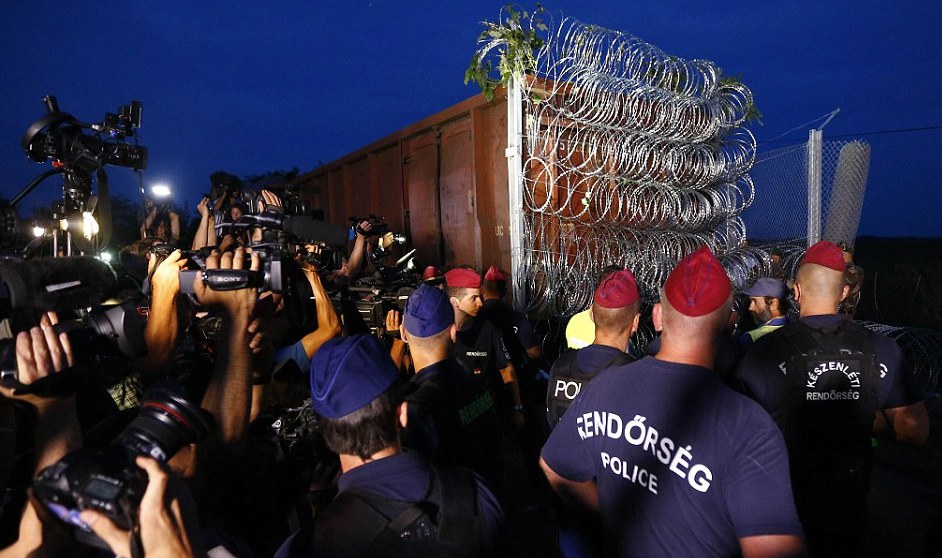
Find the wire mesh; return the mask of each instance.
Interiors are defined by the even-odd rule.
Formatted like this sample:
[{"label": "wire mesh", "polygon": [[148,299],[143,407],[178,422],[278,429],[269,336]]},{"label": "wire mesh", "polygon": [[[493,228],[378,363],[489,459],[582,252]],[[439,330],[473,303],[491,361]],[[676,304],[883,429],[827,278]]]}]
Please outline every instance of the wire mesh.
[{"label": "wire mesh", "polygon": [[[748,229],[752,244],[760,246],[797,244],[806,246],[808,221],[807,178],[807,144],[802,143],[759,153],[750,172],[757,194],[754,202],[741,216]],[[844,241],[853,246],[859,224],[868,174],[871,149],[865,141],[825,141],[822,146],[822,198],[821,211],[824,224],[821,238],[835,242]]]}]

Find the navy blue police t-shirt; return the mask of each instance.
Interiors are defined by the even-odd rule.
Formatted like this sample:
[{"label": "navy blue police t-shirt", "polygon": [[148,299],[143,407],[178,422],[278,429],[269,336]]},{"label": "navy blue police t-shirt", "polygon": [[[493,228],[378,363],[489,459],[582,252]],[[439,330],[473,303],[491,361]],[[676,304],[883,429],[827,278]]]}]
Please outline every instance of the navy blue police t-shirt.
[{"label": "navy blue police t-shirt", "polygon": [[753,401],[723,386],[711,370],[695,366],[670,363],[647,357],[637,362],[607,369],[586,386],[555,429],[543,449],[543,460],[559,475],[576,483],[596,479],[607,554],[622,556],[728,556],[740,553],[739,538],[771,534],[803,536],[793,501],[786,450],[781,433],[766,412]]},{"label": "navy blue police t-shirt", "polygon": [[[777,421],[784,414],[788,387],[788,382],[784,372],[787,361],[796,352],[783,335],[784,331],[780,328],[762,337],[754,343],[737,368],[735,378],[737,387],[761,404]],[[877,407],[883,409],[910,405],[922,399],[913,382],[913,375],[898,344],[886,335],[870,332],[877,361]],[[845,320],[837,314],[804,317],[799,321],[817,329],[836,326]]]}]

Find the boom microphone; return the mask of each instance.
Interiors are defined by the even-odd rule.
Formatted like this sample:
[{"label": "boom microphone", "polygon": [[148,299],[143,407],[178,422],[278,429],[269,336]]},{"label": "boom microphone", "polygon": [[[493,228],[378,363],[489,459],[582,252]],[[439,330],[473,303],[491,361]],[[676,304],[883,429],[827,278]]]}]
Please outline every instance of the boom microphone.
[{"label": "boom microphone", "polygon": [[83,308],[97,305],[109,297],[116,283],[116,274],[108,264],[90,256],[73,256],[62,258],[42,257],[29,260],[20,260],[0,262],[0,317],[5,316],[12,309],[21,309],[39,312]]}]

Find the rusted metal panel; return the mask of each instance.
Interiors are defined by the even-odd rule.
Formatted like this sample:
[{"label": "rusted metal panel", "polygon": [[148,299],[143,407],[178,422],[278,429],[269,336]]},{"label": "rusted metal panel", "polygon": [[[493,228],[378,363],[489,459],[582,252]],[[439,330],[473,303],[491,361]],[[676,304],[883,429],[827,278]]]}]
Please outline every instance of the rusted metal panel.
[{"label": "rusted metal panel", "polygon": [[481,262],[480,248],[481,242],[481,230],[476,216],[477,194],[474,181],[473,157],[471,139],[470,118],[443,127],[441,139],[440,197],[443,235],[445,245],[446,267],[467,264],[480,268]]},{"label": "rusted metal panel", "polygon": [[370,186],[371,212],[384,218],[393,231],[404,231],[404,215],[403,174],[401,146],[399,141],[387,147],[370,154]]},{"label": "rusted metal panel", "polygon": [[301,176],[296,182],[312,198],[314,187],[320,187],[321,201],[327,205],[326,218],[333,223],[346,224],[347,217],[371,212],[384,217],[392,229],[405,232],[417,251],[417,262],[420,266],[469,264],[480,269],[495,264],[508,270],[510,261],[508,227],[506,149],[506,102],[501,89],[491,103],[481,95],[477,95]]},{"label": "rusted metal panel", "polygon": [[326,172],[327,176],[329,203],[329,208],[325,219],[331,222],[341,224],[345,219],[345,199],[343,175],[343,167],[335,167]]},{"label": "rusted metal panel", "polygon": [[417,250],[417,261],[422,265],[442,265],[442,225],[439,206],[438,167],[439,163],[438,130],[431,130],[403,142],[403,180],[406,190],[409,215],[407,232],[413,245]]},{"label": "rusted metal panel", "polygon": [[478,202],[477,215],[480,233],[482,269],[495,265],[508,271],[510,267],[510,246],[508,203],[508,172],[505,152],[506,140],[507,111],[505,105],[478,108],[471,112],[472,138],[474,149],[475,188]]},{"label": "rusted metal panel", "polygon": [[346,220],[351,216],[364,216],[370,213],[372,208],[371,195],[369,161],[367,157],[362,157],[344,165],[343,175],[345,199],[345,213],[341,219]]}]

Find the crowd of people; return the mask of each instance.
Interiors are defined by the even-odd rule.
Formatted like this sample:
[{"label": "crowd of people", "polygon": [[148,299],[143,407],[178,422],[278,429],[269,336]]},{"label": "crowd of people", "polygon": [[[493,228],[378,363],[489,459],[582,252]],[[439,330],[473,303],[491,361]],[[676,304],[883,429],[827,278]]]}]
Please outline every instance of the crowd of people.
[{"label": "crowd of people", "polygon": [[[327,271],[300,253],[293,298],[248,282],[234,287],[206,281],[204,272],[182,286],[180,272],[191,261],[180,249],[155,251],[153,246],[179,240],[179,217],[165,221],[150,207],[141,226],[146,238],[125,253],[125,270],[147,269],[124,283],[147,309],[146,356],[123,362],[120,373],[81,376],[95,381],[58,383],[59,389],[39,389],[83,367],[57,313],[42,313],[34,326],[14,333],[17,380],[0,388],[4,403],[16,407],[17,453],[2,509],[4,556],[324,556],[485,556],[542,555],[520,549],[521,519],[550,523],[548,548],[560,556],[860,556],[863,552],[872,437],[922,444],[928,439],[928,416],[901,351],[893,341],[855,324],[845,302],[860,277],[839,246],[823,240],[808,249],[794,277],[763,277],[737,295],[718,258],[705,246],[680,260],[647,308],[630,268],[614,266],[600,270],[591,307],[569,320],[569,348],[550,362],[526,315],[507,304],[510,277],[493,265],[482,274],[469,266],[427,268],[403,307],[389,310],[379,327],[369,328],[330,294],[369,270],[370,222],[355,226],[343,266]],[[58,478],[77,451],[106,453],[147,415],[171,430],[185,431],[170,453],[125,451],[133,479],[110,487],[132,504],[126,517],[94,499],[91,480],[67,487],[78,495],[75,509],[57,508],[28,487],[35,476]],[[261,272],[260,231],[216,227],[218,219],[235,221],[249,209],[233,198],[203,199],[198,206],[200,220],[191,248],[205,253],[204,270]],[[658,337],[645,348],[632,345],[640,323],[649,318]],[[279,212],[279,196],[263,191],[257,210]],[[736,306],[755,327],[739,333]],[[193,405],[162,400],[154,392],[177,394]]]}]

